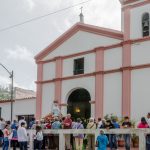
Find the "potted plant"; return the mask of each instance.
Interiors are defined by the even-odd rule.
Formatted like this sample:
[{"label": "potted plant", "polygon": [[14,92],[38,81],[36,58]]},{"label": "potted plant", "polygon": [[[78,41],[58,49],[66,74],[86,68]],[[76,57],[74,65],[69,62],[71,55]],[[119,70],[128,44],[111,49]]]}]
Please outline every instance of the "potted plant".
[{"label": "potted plant", "polygon": [[125,142],[122,134],[121,133],[118,137],[118,146],[120,147],[124,147],[125,146]]},{"label": "potted plant", "polygon": [[139,137],[135,134],[133,134],[131,138],[133,146],[134,147],[139,147]]}]

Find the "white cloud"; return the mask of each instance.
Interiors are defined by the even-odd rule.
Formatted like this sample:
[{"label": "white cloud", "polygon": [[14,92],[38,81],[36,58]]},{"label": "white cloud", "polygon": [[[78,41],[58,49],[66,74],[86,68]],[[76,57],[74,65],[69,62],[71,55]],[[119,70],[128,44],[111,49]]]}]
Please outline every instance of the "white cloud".
[{"label": "white cloud", "polygon": [[38,13],[41,15],[43,14],[41,14],[43,7],[46,12],[46,10],[53,11],[59,9],[62,2],[64,4],[62,1],[63,0],[23,0],[24,6],[24,7],[26,10],[27,11],[33,13],[33,11],[36,11],[40,9],[41,10],[36,13],[40,12]]},{"label": "white cloud", "polygon": [[[35,6],[40,6],[45,8],[45,11],[47,9],[51,10],[55,10],[59,8],[61,4],[64,4],[63,0],[33,0],[31,1],[35,1],[33,2],[37,5]],[[66,2],[65,3],[66,5]]]},{"label": "white cloud", "polygon": [[29,86],[25,88],[30,89],[32,89],[30,90],[36,91],[36,85],[34,81],[32,81],[29,85]]},{"label": "white cloud", "polygon": [[[15,82],[17,82],[19,86],[28,88],[35,89],[34,81],[36,80],[36,65],[34,61],[34,55],[51,43],[49,42],[54,40],[61,34],[68,29],[77,22],[79,21],[79,16],[81,4],[79,6],[72,8],[66,10],[56,14],[51,15],[40,20],[34,21],[16,28],[7,31],[0,34],[0,42],[1,40],[0,49],[1,53],[0,57],[0,61],[7,66],[9,70],[13,69],[15,76]],[[3,0],[3,2],[0,2],[0,16],[3,24],[0,26],[4,27],[10,24],[14,24],[39,16],[62,9],[75,4],[80,3],[87,0],[21,0],[23,1],[14,0],[13,2],[8,0]],[[105,27],[116,29],[120,30],[121,22],[121,8],[119,0],[93,0],[82,5],[85,18],[85,23]],[[0,71],[0,83],[3,82],[4,84],[9,82],[9,78],[6,73],[5,79],[2,75],[3,71],[4,70]],[[7,48],[9,44],[9,49]]]},{"label": "white cloud", "polygon": [[33,9],[35,6],[35,4],[33,0],[27,0],[23,1],[28,5],[29,10],[33,10]]},{"label": "white cloud", "polygon": [[5,77],[0,75],[0,85],[4,86],[8,86],[9,83],[10,85],[10,81],[9,77]]},{"label": "white cloud", "polygon": [[[4,87],[8,87],[11,83],[11,79],[10,79],[8,75],[8,77],[0,75],[0,85]],[[14,87],[22,87],[20,85],[15,82],[14,83]]]},{"label": "white cloud", "polygon": [[6,49],[7,57],[7,59],[13,59],[21,61],[26,61],[30,63],[34,64],[34,57],[30,50],[29,50],[25,47],[17,45],[16,48],[12,49]]},{"label": "white cloud", "polygon": [[[121,6],[119,2],[119,0],[93,0],[81,6],[83,6],[83,12],[85,19],[85,23],[90,24],[91,24],[108,28],[112,28],[115,29],[120,30],[121,22]],[[75,7],[72,9],[72,13],[77,16],[79,14],[81,5],[77,7]]]}]

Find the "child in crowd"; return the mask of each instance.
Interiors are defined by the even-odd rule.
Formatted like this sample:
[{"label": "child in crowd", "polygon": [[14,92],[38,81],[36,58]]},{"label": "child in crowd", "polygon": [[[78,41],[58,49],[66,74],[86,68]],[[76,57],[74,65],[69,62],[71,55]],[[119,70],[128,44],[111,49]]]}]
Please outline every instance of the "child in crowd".
[{"label": "child in crowd", "polygon": [[43,135],[41,126],[36,126],[36,133],[35,137],[34,150],[39,149],[37,150],[41,150],[42,147]]},{"label": "child in crowd", "polygon": [[108,140],[107,136],[105,135],[103,130],[100,130],[100,133],[97,138],[96,143],[97,150],[107,150]]}]

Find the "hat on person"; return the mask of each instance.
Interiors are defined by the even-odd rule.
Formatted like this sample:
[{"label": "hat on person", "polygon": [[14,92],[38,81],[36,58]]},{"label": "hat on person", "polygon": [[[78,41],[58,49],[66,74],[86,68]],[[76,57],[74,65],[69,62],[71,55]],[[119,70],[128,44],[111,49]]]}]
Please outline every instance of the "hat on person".
[{"label": "hat on person", "polygon": [[88,120],[93,121],[94,121],[94,118],[92,117]]}]

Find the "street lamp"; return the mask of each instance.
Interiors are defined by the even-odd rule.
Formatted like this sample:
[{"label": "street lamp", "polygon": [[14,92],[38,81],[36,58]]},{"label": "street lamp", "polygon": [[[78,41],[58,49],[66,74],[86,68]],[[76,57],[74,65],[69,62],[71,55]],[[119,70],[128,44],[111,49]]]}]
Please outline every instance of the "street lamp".
[{"label": "street lamp", "polygon": [[11,80],[11,121],[12,123],[13,113],[13,80],[14,74],[12,69],[11,73],[4,65],[0,63],[1,66],[6,70],[9,75],[9,77]]}]

